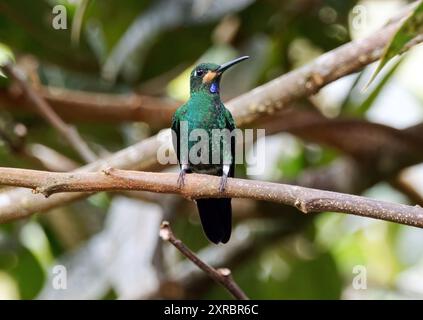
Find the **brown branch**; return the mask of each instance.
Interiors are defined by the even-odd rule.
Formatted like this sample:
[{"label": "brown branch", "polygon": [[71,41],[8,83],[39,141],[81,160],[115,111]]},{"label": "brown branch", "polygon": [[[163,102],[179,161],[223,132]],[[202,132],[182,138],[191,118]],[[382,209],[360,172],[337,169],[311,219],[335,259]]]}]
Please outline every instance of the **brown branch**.
[{"label": "brown branch", "polygon": [[[384,47],[398,28],[400,22],[396,21],[386,26],[374,34],[364,39],[352,42],[325,54],[313,62],[299,69],[286,74],[231,101],[227,105],[232,112],[239,126],[249,124],[266,114],[271,114],[294,100],[306,97],[314,93],[323,86],[343,76],[359,71],[366,65],[380,58]],[[0,193],[0,197],[5,201],[0,202],[0,214],[6,216],[24,217],[38,211],[43,211],[89,195],[80,193],[58,195],[50,199],[46,199],[22,189],[13,189],[7,192]],[[157,165],[156,154],[159,147],[158,136],[154,136],[142,142],[120,151],[105,160],[101,160],[79,169],[85,172],[98,170],[107,166],[124,169],[133,169],[150,170],[152,166]],[[406,16],[408,12],[401,15]]]},{"label": "brown branch", "polygon": [[399,175],[390,183],[400,191],[404,193],[413,202],[423,206],[423,192],[421,186],[421,180],[419,177],[423,176],[423,169],[421,164],[416,166],[407,168],[401,171]]},{"label": "brown branch", "polygon": [[[138,93],[117,94],[81,91],[62,88],[39,85],[36,89],[37,93],[51,105],[55,112],[68,121],[79,121],[112,122],[141,121],[146,122],[154,128],[162,128],[168,126],[172,115],[180,104],[170,99],[137,94]],[[16,108],[22,106],[24,110],[32,111],[35,108],[27,102],[21,94],[5,89],[0,89],[0,106],[16,110]]]},{"label": "brown branch", "polygon": [[[314,61],[298,69],[281,76],[231,101],[227,104],[239,124],[247,124],[258,118],[263,114],[273,114],[298,99],[314,94],[326,85],[346,75],[359,71],[365,66],[379,59],[383,53],[384,48],[390,40],[402,22],[402,18],[407,17],[415,7],[416,3],[407,6],[384,27],[369,37],[348,43],[323,55]],[[169,125],[171,116],[177,106],[175,102],[169,102],[164,99],[142,96],[134,94],[125,96],[85,92],[54,88],[41,87],[40,94],[62,115],[70,119],[105,121],[146,121],[156,127],[164,127]],[[423,41],[423,37],[417,36],[415,40],[409,43],[405,50],[407,50]],[[14,103],[0,89],[0,99],[7,104]]]},{"label": "brown branch", "polygon": [[184,256],[190,260],[211,277],[215,281],[220,284],[235,298],[239,300],[250,300],[246,295],[233,279],[231,275],[231,271],[229,269],[225,268],[216,269],[204,262],[192,251],[183,243],[180,239],[176,238],[171,229],[168,221],[163,221],[160,227],[160,237],[164,240],[169,242],[177,248]]},{"label": "brown branch", "polygon": [[[383,134],[379,142],[369,144],[359,144],[360,147],[365,147],[373,165],[366,167],[352,175],[357,175],[356,183],[365,188],[380,180],[384,177],[392,177],[402,168],[409,165],[414,161],[414,163],[420,162],[423,156],[418,157],[413,151],[414,147],[409,149],[403,149],[407,144],[408,135],[403,137],[398,129],[386,130],[382,127],[376,127],[381,129],[378,135]],[[72,193],[62,194],[46,199],[25,189],[14,189],[4,192],[0,192],[0,215],[14,217],[15,219],[24,217],[38,211],[43,211],[57,206],[61,206],[71,201],[87,196],[89,194],[77,193]],[[136,168],[142,170],[151,169],[156,162],[156,150],[161,144],[159,140],[155,137],[151,137],[129,148],[123,150],[105,159],[93,163],[87,166],[80,168],[77,172],[99,171],[108,167],[128,169]],[[296,113],[290,113],[288,117],[292,126],[283,125],[281,129],[298,133],[300,127],[306,128],[316,126],[319,122],[313,117],[309,120],[303,118],[304,114],[296,115]],[[398,165],[394,166],[387,171],[386,166],[379,166],[380,159],[384,159],[386,161],[396,163],[398,160],[396,155],[401,155],[402,161]],[[337,184],[333,191],[338,191],[350,193],[356,193],[362,191],[357,189],[352,190],[345,189],[345,185],[343,183]],[[380,150],[386,150],[397,145],[404,146],[398,149],[396,148],[386,154]],[[326,141],[323,139],[318,142],[331,145],[332,141]],[[272,132],[277,132],[276,128],[272,127],[268,130]],[[358,129],[363,132],[363,127],[354,129],[350,129],[354,132]],[[361,141],[363,138],[355,138],[355,141]],[[374,157],[370,154],[376,154],[380,157]],[[406,163],[402,160],[411,158]],[[354,147],[350,151],[359,150]],[[339,170],[333,174],[339,175]],[[318,188],[327,189],[318,185]],[[360,160],[360,166],[364,163]],[[375,131],[370,134],[374,135]],[[305,118],[308,118],[307,113]]]},{"label": "brown branch", "polygon": [[[99,121],[110,121],[114,122],[121,121],[141,121],[146,122],[154,128],[161,128],[169,126],[171,117],[180,103],[173,100],[137,94],[138,93],[122,94],[111,94],[92,92],[87,92],[47,87],[41,87],[41,94],[56,107],[58,111],[68,118],[73,119]],[[75,114],[77,110],[81,114]]]},{"label": "brown branch", "polygon": [[[29,189],[17,188],[6,190],[0,191],[0,216],[10,219],[19,219],[32,214],[38,211],[45,211],[65,204],[69,202],[89,196],[89,193],[76,193],[59,194],[47,199],[43,195],[33,194]],[[157,150],[161,144],[155,135],[137,144],[120,151],[104,159],[99,160],[80,168],[75,172],[84,172],[97,171],[111,167],[125,169],[138,169],[153,168],[156,164],[156,154]]]},{"label": "brown branch", "polygon": [[[192,174],[187,176],[185,185],[182,189],[178,188],[177,181],[178,173],[162,173],[121,170],[110,168],[101,172],[89,172],[59,173],[33,170],[9,168],[0,168],[0,184],[29,188],[46,196],[63,192],[92,192],[109,191],[132,190],[179,194],[190,199],[215,197],[246,198],[257,200],[270,201],[295,207],[303,213],[308,213],[330,211],[368,217],[423,228],[423,209],[419,206],[411,206],[375,200],[364,197],[290,185],[243,179],[228,179],[228,183],[224,192],[219,192],[220,178],[215,176]],[[9,221],[15,218],[2,214],[0,218],[1,222]]]},{"label": "brown branch", "polygon": [[[346,75],[357,72],[367,65],[381,58],[385,47],[401,25],[404,18],[408,17],[410,11],[414,8],[418,1],[402,10],[400,14],[392,19],[390,23],[368,37],[348,43],[324,54],[312,62],[300,68],[279,77],[255,89],[232,100],[229,104],[233,115],[237,118],[237,124],[250,123],[264,114],[271,115],[287,106],[298,99],[312,95],[318,92],[321,88],[334,81]],[[418,35],[404,48],[404,52],[423,41],[422,36]]]},{"label": "brown branch", "polygon": [[[287,108],[276,116],[266,116],[261,118],[258,127],[262,127],[266,128],[266,134],[270,134],[282,131],[291,133],[307,141],[311,141],[320,144],[330,146],[356,159],[373,167],[377,171],[392,172],[397,168],[409,164],[410,165],[423,160],[423,136],[412,132],[408,129],[402,130],[364,120],[345,117],[341,117],[334,119],[329,119],[321,115],[315,111],[299,110],[298,108]],[[377,162],[383,157],[391,159],[389,165],[385,162],[383,165]]]},{"label": "brown branch", "polygon": [[423,206],[423,193],[419,192],[419,190],[408,181],[402,178],[401,173],[397,178],[397,179],[391,182],[392,187],[396,188],[397,190],[401,192],[406,196],[412,201],[417,204],[421,206]]},{"label": "brown branch", "polygon": [[[76,90],[67,88],[43,85],[38,75],[38,71],[40,63],[35,57],[26,55],[21,57],[17,61],[17,65],[19,69],[24,71],[31,83],[34,90],[40,96],[48,103],[61,118],[70,121],[122,122],[133,121],[140,121],[147,122],[152,128],[162,128],[168,126],[172,115],[180,103],[171,99],[156,97],[151,95],[139,94],[134,92],[124,93],[113,93],[95,92]],[[27,101],[22,93],[11,86],[7,88],[0,88],[0,106],[13,110],[20,108],[27,111],[36,111],[32,105]],[[176,72],[171,72],[174,76]]]},{"label": "brown branch", "polygon": [[[224,265],[233,269],[257,257],[263,252],[282,240],[293,236],[299,234],[307,228],[314,219],[310,216],[298,215],[294,209],[285,211],[284,217],[280,215],[280,207],[276,205],[270,207],[265,203],[265,209],[261,206],[257,207],[257,215],[263,214],[263,210],[270,216],[275,218],[261,218],[259,225],[253,221],[242,222],[238,224],[233,231],[234,236],[231,241],[223,246],[209,245],[196,253],[204,262],[214,265]],[[197,299],[210,288],[211,282],[207,275],[199,270],[188,261],[182,261],[172,264],[167,277],[161,284],[159,289],[154,293],[147,297],[140,297],[146,299]],[[242,232],[243,236],[236,236],[238,232],[247,229],[248,233]],[[170,285],[175,290],[168,290]]]},{"label": "brown branch", "polygon": [[94,162],[97,158],[94,152],[90,149],[86,143],[81,137],[76,129],[72,126],[70,126],[64,122],[44,99],[36,93],[26,81],[12,65],[7,65],[2,68],[8,76],[10,76],[19,86],[25,96],[37,110],[39,114],[55,128],[68,142],[86,162]]}]

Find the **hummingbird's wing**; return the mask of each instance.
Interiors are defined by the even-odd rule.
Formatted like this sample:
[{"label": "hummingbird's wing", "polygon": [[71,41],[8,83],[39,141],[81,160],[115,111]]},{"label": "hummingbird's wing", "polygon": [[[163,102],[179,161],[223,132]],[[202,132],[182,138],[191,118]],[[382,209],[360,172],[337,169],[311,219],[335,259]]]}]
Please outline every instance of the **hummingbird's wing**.
[{"label": "hummingbird's wing", "polygon": [[178,114],[178,109],[173,116],[172,120],[171,129],[173,131],[172,134],[172,141],[173,147],[177,157],[179,165],[180,163],[180,145],[179,147],[180,141],[180,122]]},{"label": "hummingbird's wing", "polygon": [[[231,154],[232,160],[230,169],[228,177],[234,177],[235,165],[235,145],[236,141],[234,136],[231,136]],[[225,108],[224,107],[225,113],[226,128],[232,132],[236,127],[234,120],[229,110]]]}]

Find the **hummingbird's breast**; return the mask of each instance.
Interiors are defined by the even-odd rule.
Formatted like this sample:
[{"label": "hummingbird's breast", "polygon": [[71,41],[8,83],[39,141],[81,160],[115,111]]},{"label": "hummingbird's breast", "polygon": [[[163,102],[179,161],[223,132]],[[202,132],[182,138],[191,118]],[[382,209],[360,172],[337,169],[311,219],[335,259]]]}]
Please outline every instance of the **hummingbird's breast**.
[{"label": "hummingbird's breast", "polygon": [[219,132],[226,128],[225,112],[224,107],[219,98],[215,99],[208,97],[195,97],[190,99],[186,112],[182,115],[181,120],[186,122],[188,128],[187,137],[185,137],[188,147],[190,168],[196,173],[200,173],[216,175],[220,175],[222,172],[223,163],[231,163],[230,142],[218,136]]},{"label": "hummingbird's breast", "polygon": [[188,105],[187,111],[185,116],[188,122],[190,131],[197,129],[202,129],[208,131],[215,129],[224,129],[225,127],[224,107],[218,95],[199,94],[192,96]]}]

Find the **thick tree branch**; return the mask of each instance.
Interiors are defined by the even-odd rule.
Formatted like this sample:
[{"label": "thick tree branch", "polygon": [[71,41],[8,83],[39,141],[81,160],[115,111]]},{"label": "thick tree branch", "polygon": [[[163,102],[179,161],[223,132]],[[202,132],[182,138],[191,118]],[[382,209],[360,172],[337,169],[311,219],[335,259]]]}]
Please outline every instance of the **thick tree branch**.
[{"label": "thick tree branch", "polygon": [[[162,128],[168,126],[172,115],[180,103],[178,103],[172,100],[133,93],[127,94],[117,94],[93,92],[81,91],[40,85],[36,90],[39,95],[43,97],[62,118],[68,121],[109,122],[143,121],[148,123],[155,128]],[[34,110],[33,106],[27,103],[22,95],[6,89],[0,89],[0,102],[1,106],[16,110],[16,107],[21,106],[26,110]]]},{"label": "thick tree branch", "polygon": [[[133,93],[123,93],[125,94],[82,91],[59,87],[46,86],[42,84],[38,76],[39,63],[33,56],[24,56],[18,60],[17,64],[21,70],[25,72],[30,80],[36,93],[40,96],[57,112],[60,117],[69,121],[103,121],[107,122],[142,121],[146,122],[151,126],[155,128],[162,128],[168,126],[172,115],[180,103],[169,99],[161,98]],[[34,106],[26,100],[23,92],[16,90],[12,87],[0,89],[0,105],[14,110],[18,107],[22,107],[26,110],[30,110],[34,111]]]},{"label": "thick tree branch", "polygon": [[[384,177],[393,177],[400,169],[413,163],[418,163],[423,159],[423,155],[414,152],[416,148],[413,143],[409,149],[407,141],[410,137],[394,129],[386,130],[382,127],[376,126],[379,138],[369,145],[361,143],[357,145],[356,141],[363,141],[359,136],[354,136],[352,147],[344,152],[359,151],[358,146],[366,150],[366,159],[370,157],[370,166],[360,174],[360,184],[367,187],[380,180]],[[56,206],[63,205],[68,202],[89,195],[81,193],[72,193],[62,194],[46,199],[42,196],[32,193],[26,189],[19,188],[0,192],[0,215],[20,218],[38,211],[47,210]],[[108,167],[128,169],[136,168],[141,170],[152,169],[156,161],[156,150],[162,144],[156,137],[151,137],[129,148],[123,150],[101,161],[98,161],[77,170],[78,172],[99,171]],[[321,127],[313,116],[310,121],[305,119],[301,113],[299,118],[295,113],[288,115],[291,126],[285,124],[281,128],[290,132],[301,133],[301,128],[318,127],[324,132],[330,127],[325,120]],[[355,128],[350,128],[348,132],[368,132],[369,125]],[[358,192],[345,189],[343,183],[332,191],[341,191],[349,193]],[[322,139],[315,142],[333,145],[333,140],[327,141],[323,138],[329,137],[325,134]],[[395,164],[393,167],[379,166],[382,161]],[[347,141],[352,139],[348,135],[340,140]],[[277,132],[276,128],[270,127],[269,132]],[[334,124],[333,128],[337,133],[340,129]],[[398,159],[398,154],[401,159],[397,165]],[[363,165],[363,158],[359,163]],[[420,145],[416,144],[418,151]],[[341,146],[335,144],[336,148]],[[375,131],[370,134],[375,135]]]},{"label": "thick tree branch", "polygon": [[36,93],[36,91],[32,88],[12,65],[5,65],[3,68],[6,73],[17,83],[25,96],[36,109],[41,116],[47,120],[78,153],[86,162],[94,162],[97,158],[94,152],[90,149],[86,143],[81,137],[76,129],[72,126],[70,126],[64,122],[44,99]]},{"label": "thick tree branch", "polygon": [[[290,102],[311,95],[323,86],[343,76],[359,71],[364,66],[380,58],[383,49],[399,26],[399,22],[397,20],[374,34],[364,39],[352,42],[325,54],[313,62],[299,69],[286,74],[231,101],[227,105],[232,112],[238,124],[243,125],[249,124],[266,114],[271,114]],[[22,189],[14,189],[7,192],[0,193],[0,215],[22,217],[38,211],[43,211],[86,196],[82,193],[62,194],[49,199],[34,195]],[[123,169],[135,169],[148,170],[157,163],[156,158],[156,153],[160,145],[157,135],[144,141],[125,149],[106,159],[98,161],[79,170],[85,172],[98,170],[107,166]],[[406,16],[407,12],[401,15]]]},{"label": "thick tree branch", "polygon": [[[148,191],[160,193],[171,193],[178,194],[191,199],[199,198],[218,197],[245,198],[275,202],[295,207],[304,213],[331,211],[368,217],[423,228],[423,209],[419,206],[411,206],[374,200],[364,197],[308,188],[290,185],[242,179],[229,179],[225,192],[219,192],[220,178],[206,175],[187,175],[185,186],[181,190],[177,184],[177,173],[162,173],[131,171],[114,169],[110,168],[102,172],[78,173],[62,173],[10,168],[0,168],[0,184],[30,188],[35,192],[49,196],[55,193],[68,192],[96,192],[103,191],[136,190]],[[5,222],[17,217],[16,216],[0,215],[0,221]]]},{"label": "thick tree branch", "polygon": [[239,300],[247,300],[249,299],[246,295],[236,283],[233,279],[231,275],[231,271],[229,269],[225,268],[216,269],[204,262],[181,241],[180,239],[176,238],[172,231],[169,222],[165,221],[161,223],[160,232],[160,237],[164,240],[169,242],[177,248],[184,256],[190,260],[201,269],[215,281],[225,287],[228,292],[235,298]]},{"label": "thick tree branch", "polygon": [[67,118],[72,119],[78,119],[84,121],[109,121],[113,122],[134,121],[141,121],[146,122],[154,128],[161,128],[169,126],[171,116],[181,103],[168,99],[143,95],[135,93],[125,94],[111,94],[103,93],[78,91],[60,88],[46,87],[41,87],[40,92],[49,102],[55,106],[57,110]]},{"label": "thick tree branch", "polygon": [[[314,94],[326,85],[346,75],[359,71],[365,66],[379,59],[383,53],[383,49],[387,44],[400,25],[402,21],[414,8],[416,3],[408,6],[392,19],[390,23],[369,37],[348,43],[323,55],[314,61],[298,69],[281,76],[231,101],[227,105],[237,119],[238,124],[247,124],[256,119],[262,114],[273,114],[297,99]],[[40,87],[40,94],[63,116],[68,119],[79,119],[101,121],[146,121],[156,127],[164,127],[169,125],[171,115],[177,106],[174,102],[170,102],[157,98],[134,95],[121,96],[116,95],[74,91],[65,89]],[[16,97],[12,97],[3,91],[0,91],[0,100],[7,104],[17,104]],[[415,40],[408,45],[407,50],[423,41],[422,36],[417,36]]]},{"label": "thick tree branch", "polygon": [[[365,66],[381,58],[384,49],[403,21],[395,18],[392,23],[384,27],[369,37],[351,42],[324,54],[312,62],[300,68],[279,77],[239,97],[232,100],[229,105],[233,114],[237,119],[237,123],[240,124],[251,122],[266,113],[271,115],[287,106],[296,100],[315,94],[323,87],[332,82],[346,75],[359,71]],[[403,50],[405,51],[422,42],[423,38],[418,36]]]},{"label": "thick tree branch", "polygon": [[[21,188],[13,188],[15,189],[4,190],[0,191],[0,216],[6,216],[10,219],[18,219],[32,214],[36,212],[49,210],[58,206],[62,206],[67,203],[90,195],[90,193],[63,193],[47,199],[43,196],[38,194],[33,194],[30,190]],[[111,167],[123,169],[137,169],[144,170],[147,168],[154,168],[156,164],[156,153],[161,143],[158,138],[155,136],[144,140],[137,144],[122,150],[104,159],[99,160],[78,169],[76,172],[84,172],[97,171]]]}]

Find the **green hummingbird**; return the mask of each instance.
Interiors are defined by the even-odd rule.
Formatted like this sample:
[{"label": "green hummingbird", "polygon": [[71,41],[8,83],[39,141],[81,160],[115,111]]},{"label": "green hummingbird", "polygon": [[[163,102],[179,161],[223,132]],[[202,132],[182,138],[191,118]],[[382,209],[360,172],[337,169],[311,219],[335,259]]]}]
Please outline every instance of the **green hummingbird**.
[{"label": "green hummingbird", "polygon": [[[183,187],[185,174],[192,172],[217,176],[222,176],[219,188],[221,192],[225,189],[227,178],[234,176],[235,158],[235,142],[234,135],[223,134],[216,139],[214,132],[227,128],[226,133],[231,132],[236,128],[232,115],[222,102],[220,96],[220,82],[223,72],[242,61],[250,57],[244,56],[221,65],[210,63],[201,63],[192,70],[190,77],[190,98],[187,103],[178,108],[172,118],[173,144],[181,170],[178,179],[179,188]],[[228,242],[231,234],[232,215],[231,198],[208,198],[196,200],[202,226],[205,233],[209,240],[215,244]],[[201,149],[195,145],[205,138],[201,135],[196,138],[191,136],[197,129],[203,129],[199,131],[207,134],[208,142],[203,144]]]}]

